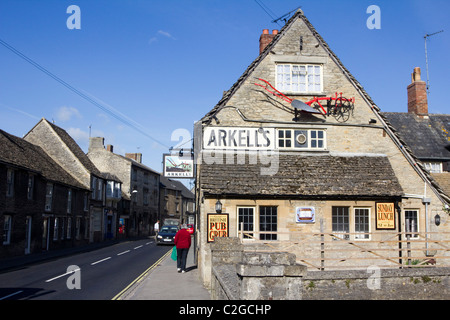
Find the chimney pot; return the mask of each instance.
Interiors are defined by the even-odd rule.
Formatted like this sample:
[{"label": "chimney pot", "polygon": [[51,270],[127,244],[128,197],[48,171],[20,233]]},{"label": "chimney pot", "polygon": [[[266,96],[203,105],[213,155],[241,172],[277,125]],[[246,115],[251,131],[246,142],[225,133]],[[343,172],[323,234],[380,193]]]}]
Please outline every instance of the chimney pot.
[{"label": "chimney pot", "polygon": [[112,152],[113,152],[113,145],[108,144],[107,147],[107,151]]},{"label": "chimney pot", "polygon": [[273,35],[277,35],[279,31],[277,29],[273,29],[275,30],[272,30],[272,33]]},{"label": "chimney pot", "polygon": [[[275,36],[276,34],[274,29],[272,32],[272,34],[269,33],[269,29],[263,29],[263,33],[261,35],[259,40],[260,44],[260,48],[259,53],[261,54],[267,46],[268,45],[269,45]],[[277,34],[278,32],[278,30],[276,30]]]}]

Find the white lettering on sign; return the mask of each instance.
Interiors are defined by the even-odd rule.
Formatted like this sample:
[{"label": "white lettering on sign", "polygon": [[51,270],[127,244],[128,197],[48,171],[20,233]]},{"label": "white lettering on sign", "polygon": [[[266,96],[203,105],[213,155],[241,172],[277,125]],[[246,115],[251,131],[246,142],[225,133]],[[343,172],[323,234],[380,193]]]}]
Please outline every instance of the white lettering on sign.
[{"label": "white lettering on sign", "polygon": [[208,127],[204,129],[203,140],[203,148],[206,149],[250,150],[268,150],[275,149],[275,128],[259,128],[255,127],[253,128],[231,127]]}]

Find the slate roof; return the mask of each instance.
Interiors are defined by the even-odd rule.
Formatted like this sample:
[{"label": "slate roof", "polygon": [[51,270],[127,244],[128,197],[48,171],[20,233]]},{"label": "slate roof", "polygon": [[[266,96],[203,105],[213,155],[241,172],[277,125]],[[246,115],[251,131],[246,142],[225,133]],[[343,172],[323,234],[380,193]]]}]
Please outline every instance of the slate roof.
[{"label": "slate roof", "polygon": [[161,175],[160,178],[160,185],[163,187],[168,189],[181,191],[182,196],[189,199],[194,199],[194,195],[184,184],[179,181],[169,179]]},{"label": "slate roof", "polygon": [[82,189],[86,189],[82,185],[53,160],[51,157],[46,154],[42,148],[23,139],[10,134],[0,129],[0,161],[9,164],[40,174],[48,180],[51,181]]},{"label": "slate roof", "polygon": [[383,112],[382,114],[386,117],[397,133],[404,142],[412,151],[416,157],[422,160],[433,160],[450,161],[450,151],[445,148],[450,142],[450,115],[445,115],[429,114],[428,117],[420,117],[411,113],[399,113]]},{"label": "slate roof", "polygon": [[[272,196],[314,198],[372,198],[399,197],[404,193],[386,156],[333,156],[329,155],[313,156],[302,156],[290,154],[280,154],[278,172],[273,175],[261,175],[261,169],[261,164],[249,164],[248,158],[243,165],[224,164],[220,166],[216,164],[201,164],[200,179],[203,190],[207,195],[254,196]],[[267,164],[262,166],[268,168]]]},{"label": "slate roof", "polygon": [[74,155],[90,173],[102,178],[106,178],[104,176],[92,162],[75,141],[65,130],[51,123],[44,118],[40,121],[46,121],[66,145]]}]

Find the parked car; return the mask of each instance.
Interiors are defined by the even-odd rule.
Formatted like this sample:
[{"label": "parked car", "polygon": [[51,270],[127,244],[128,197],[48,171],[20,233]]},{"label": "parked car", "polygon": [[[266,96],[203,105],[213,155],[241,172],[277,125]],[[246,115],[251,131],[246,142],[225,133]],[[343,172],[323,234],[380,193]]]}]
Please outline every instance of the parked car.
[{"label": "parked car", "polygon": [[163,226],[159,232],[157,237],[156,242],[157,245],[162,244],[174,244],[174,238],[178,230],[178,226]]},{"label": "parked car", "polygon": [[191,234],[195,233],[194,232],[194,225],[192,224],[187,224],[187,231]]}]

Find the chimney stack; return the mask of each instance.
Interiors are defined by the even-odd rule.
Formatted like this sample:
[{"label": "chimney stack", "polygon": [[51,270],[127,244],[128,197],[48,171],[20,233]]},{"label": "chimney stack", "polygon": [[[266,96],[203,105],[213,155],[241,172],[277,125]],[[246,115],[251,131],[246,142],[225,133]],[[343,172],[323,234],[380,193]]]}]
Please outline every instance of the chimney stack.
[{"label": "chimney stack", "polygon": [[408,101],[408,113],[413,113],[420,116],[424,116],[428,114],[427,90],[426,86],[426,82],[421,80],[421,71],[419,67],[415,67],[413,72],[411,76],[413,82],[407,87]]},{"label": "chimney stack", "polygon": [[95,149],[104,149],[104,138],[102,137],[90,137],[89,139],[89,143],[88,152]]},{"label": "chimney stack", "polygon": [[126,152],[125,157],[133,160],[139,163],[142,163],[142,153],[127,153]]},{"label": "chimney stack", "polygon": [[278,34],[278,30],[274,29],[273,31],[272,29],[272,34],[269,34],[269,29],[264,29],[262,34],[260,37],[259,41],[260,45],[260,49],[259,53],[261,54],[266,47],[270,44],[274,37]]}]

